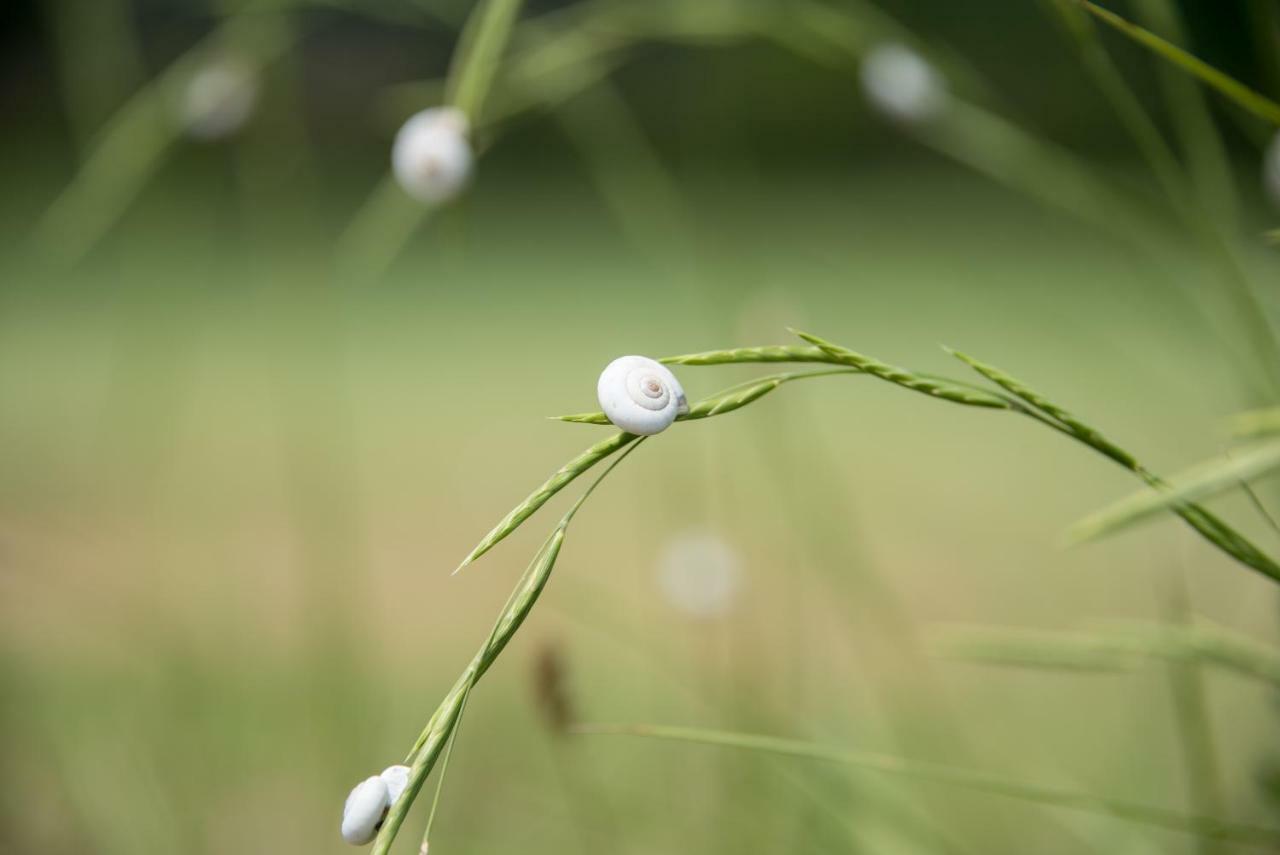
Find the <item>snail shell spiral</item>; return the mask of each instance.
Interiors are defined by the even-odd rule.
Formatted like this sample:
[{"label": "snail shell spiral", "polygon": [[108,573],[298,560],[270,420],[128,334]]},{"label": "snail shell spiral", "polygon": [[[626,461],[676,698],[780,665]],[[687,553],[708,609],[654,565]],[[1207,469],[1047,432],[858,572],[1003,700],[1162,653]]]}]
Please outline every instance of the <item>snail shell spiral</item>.
[{"label": "snail shell spiral", "polygon": [[677,415],[688,412],[688,404],[682,387],[672,372],[660,363],[646,357],[632,355],[620,357],[609,364],[600,375],[597,390],[600,406],[609,420],[623,431],[642,436],[657,434],[671,425]]}]

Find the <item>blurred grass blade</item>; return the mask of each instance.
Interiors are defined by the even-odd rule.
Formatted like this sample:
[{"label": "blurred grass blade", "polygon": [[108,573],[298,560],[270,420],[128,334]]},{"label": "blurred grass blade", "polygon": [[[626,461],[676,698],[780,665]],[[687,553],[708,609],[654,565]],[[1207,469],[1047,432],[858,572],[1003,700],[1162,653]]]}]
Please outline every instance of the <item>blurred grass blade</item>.
[{"label": "blurred grass blade", "polygon": [[458,723],[470,691],[501,653],[527,617],[547,583],[561,549],[568,526],[581,507],[599,485],[640,443],[636,443],[614,461],[584,492],[567,511],[542,547],[538,550],[501,612],[488,638],[435,711],[408,754],[406,762],[411,768],[408,784],[403,794],[391,808],[374,842],[373,855],[387,855],[408,812]]},{"label": "blurred grass blade", "polygon": [[557,493],[580,475],[602,460],[636,440],[637,436],[623,432],[615,435],[592,446],[562,466],[551,477],[506,515],[477,545],[453,573],[456,573],[478,558],[510,534]]},{"label": "blurred grass blade", "polygon": [[1270,847],[1280,845],[1280,829],[1195,814],[1082,792],[1023,783],[992,774],[869,752],[855,752],[814,743],[758,735],[706,729],[645,725],[595,725],[575,728],[576,733],[633,736],[709,745],[832,762],[864,770],[899,775],[907,778],[968,789],[1049,806],[1106,814],[1121,819],[1209,838]]},{"label": "blurred grass blade", "polygon": [[67,266],[75,264],[109,231],[130,206],[185,130],[175,114],[186,84],[207,58],[222,50],[256,64],[259,71],[289,48],[294,29],[283,25],[278,16],[250,3],[244,10],[226,19],[220,26],[140,88],[107,121],[71,181],[60,192],[37,223],[32,239],[45,259]]},{"label": "blurred grass blade", "polygon": [[931,644],[935,651],[946,658],[995,665],[1038,669],[1098,672],[1118,672],[1131,671],[1139,665],[1140,656],[1127,646],[1106,635],[1017,629],[981,626],[942,627],[931,637]]},{"label": "blurred grass blade", "polygon": [[971,367],[981,375],[1061,424],[1081,439],[1119,463],[1131,469],[1137,468],[1137,462],[1133,457],[1107,440],[1097,430],[1082,422],[1070,413],[999,369],[950,348],[944,348],[950,354]]},{"label": "blurred grass blade", "polygon": [[[698,420],[731,412],[741,408],[762,397],[787,382],[795,380],[841,374],[859,374],[864,372],[855,368],[840,368],[829,370],[782,373],[763,377],[730,387],[691,405],[688,413],[677,415],[676,421]],[[612,424],[602,411],[552,417],[557,420],[566,422],[601,425]]]},{"label": "blurred grass blade", "polygon": [[986,626],[943,626],[933,633],[930,644],[942,656],[971,662],[1036,669],[1111,672],[1134,670],[1143,658],[1210,665],[1269,684],[1280,690],[1280,651],[1217,626],[1201,624],[1190,626],[1162,623],[1141,623],[1087,633]]},{"label": "blurred grass blade", "polygon": [[1168,486],[1157,487],[1131,495],[1081,520],[1070,528],[1067,535],[1069,542],[1076,543],[1093,540],[1143,521],[1163,511],[1196,502],[1235,488],[1240,484],[1280,469],[1280,441],[1254,447],[1234,457],[1206,462],[1171,478]]},{"label": "blurred grass blade", "polygon": [[1010,403],[998,395],[957,385],[945,380],[915,373],[880,361],[840,346],[808,333],[792,330],[796,335],[816,346],[831,357],[830,361],[852,366],[879,378],[927,395],[966,405],[1000,409],[1011,409]]},{"label": "blurred grass blade", "polygon": [[461,36],[450,67],[446,89],[448,103],[462,110],[474,126],[479,124],[482,108],[497,73],[499,64],[522,4],[522,0],[482,0],[468,19]]},{"label": "blurred grass blade", "polygon": [[1258,92],[1246,86],[1182,49],[1122,17],[1087,0],[1065,0],[1082,8],[1097,18],[1158,55],[1196,77],[1234,103],[1258,117],[1274,125],[1280,126],[1280,105]]},{"label": "blurred grass blade", "polygon": [[1232,424],[1232,432],[1235,436],[1246,438],[1268,436],[1280,433],[1280,406],[1241,413],[1234,418]]}]

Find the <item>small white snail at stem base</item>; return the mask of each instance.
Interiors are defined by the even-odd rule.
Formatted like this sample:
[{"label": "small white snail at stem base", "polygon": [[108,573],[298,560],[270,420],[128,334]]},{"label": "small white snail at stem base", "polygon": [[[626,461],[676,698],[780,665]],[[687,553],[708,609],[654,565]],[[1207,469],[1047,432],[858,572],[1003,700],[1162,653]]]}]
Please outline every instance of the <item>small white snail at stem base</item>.
[{"label": "small white snail at stem base", "polygon": [[638,435],[653,435],[665,430],[675,419],[677,415],[688,412],[688,405],[681,385],[669,369],[654,360],[641,356],[622,356],[611,362],[600,375],[597,390],[600,406],[609,420],[623,431]]},{"label": "small white snail at stem base", "polygon": [[861,62],[860,77],[864,93],[874,107],[894,120],[907,123],[921,123],[936,118],[946,106],[946,91],[943,79],[929,62],[912,49],[898,44],[883,44],[871,50]]},{"label": "small white snail at stem base", "polygon": [[361,845],[369,842],[374,838],[388,807],[388,786],[381,776],[373,776],[359,783],[348,796],[344,806],[341,833],[346,842],[356,845]]},{"label": "small white snail at stem base", "polygon": [[472,169],[473,153],[468,139],[469,123],[464,113],[456,108],[439,107],[424,110],[410,117],[396,134],[392,150],[392,166],[397,182],[413,198],[427,205],[438,205],[455,197],[467,183]]}]

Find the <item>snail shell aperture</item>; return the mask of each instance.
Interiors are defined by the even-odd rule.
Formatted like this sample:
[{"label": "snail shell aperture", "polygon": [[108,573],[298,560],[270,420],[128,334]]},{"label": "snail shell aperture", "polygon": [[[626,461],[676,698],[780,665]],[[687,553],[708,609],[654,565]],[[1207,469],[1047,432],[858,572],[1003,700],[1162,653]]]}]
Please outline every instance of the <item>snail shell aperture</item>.
[{"label": "snail shell aperture", "polygon": [[623,431],[638,435],[653,435],[665,430],[678,415],[689,411],[683,388],[672,372],[660,363],[646,357],[632,355],[620,357],[609,364],[600,375],[597,388],[599,403],[607,418]]}]

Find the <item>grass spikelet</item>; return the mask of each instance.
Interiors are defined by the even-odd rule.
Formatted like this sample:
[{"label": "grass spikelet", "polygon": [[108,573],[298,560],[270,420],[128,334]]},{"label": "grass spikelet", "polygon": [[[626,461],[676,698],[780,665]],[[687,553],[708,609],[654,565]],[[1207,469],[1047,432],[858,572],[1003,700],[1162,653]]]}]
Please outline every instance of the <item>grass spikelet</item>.
[{"label": "grass spikelet", "polygon": [[[762,397],[785,383],[795,380],[841,374],[859,374],[861,370],[850,368],[840,368],[831,370],[781,373],[760,378],[730,387],[691,405],[689,412],[676,416],[676,421],[698,420],[735,411]],[[552,417],[560,421],[583,424],[606,425],[611,424],[603,412],[594,412]]]},{"label": "grass spikelet", "polygon": [[657,361],[667,364],[702,366],[740,363],[813,362],[830,362],[831,358],[823,349],[815,346],[801,346],[773,345],[766,346],[716,350],[661,358]]},{"label": "grass spikelet", "polygon": [[[598,486],[638,444],[633,444],[605,470],[571,506],[534,557],[501,612],[488,638],[435,711],[408,754],[406,762],[411,768],[408,785],[402,797],[392,806],[374,843],[372,855],[387,855],[408,812],[458,723],[470,691],[501,653],[527,617],[547,583],[557,560],[569,525],[578,511]],[[628,443],[638,438],[623,434]]]},{"label": "grass spikelet", "polygon": [[851,366],[879,378],[929,396],[971,406],[999,409],[1011,409],[1010,403],[998,395],[958,385],[948,381],[926,375],[917,374],[906,369],[891,365],[840,346],[808,333],[792,330],[798,336],[816,346],[831,357],[830,361]]},{"label": "grass spikelet", "polygon": [[552,476],[514,508],[487,534],[480,541],[454,572],[456,573],[478,558],[510,534],[557,493],[575,479],[598,463],[637,439],[636,435],[619,433],[607,439],[597,443],[562,466]]},{"label": "grass spikelet", "polygon": [[1171,809],[1081,792],[1019,782],[988,773],[868,752],[855,752],[814,743],[758,735],[706,729],[647,725],[594,725],[575,728],[577,733],[597,735],[624,735],[717,746],[836,763],[863,770],[897,775],[907,778],[978,791],[1048,806],[1105,814],[1133,822],[1183,832],[1205,838],[1269,847],[1280,845],[1280,829],[1202,815],[1184,813]]},{"label": "grass spikelet", "polygon": [[1151,51],[1187,72],[1252,114],[1274,125],[1280,126],[1280,105],[1258,92],[1234,79],[1179,47],[1118,15],[1087,0],[1067,0]]},{"label": "grass spikelet", "polygon": [[1132,456],[1109,441],[1096,430],[1078,419],[1070,413],[996,367],[981,362],[963,353],[948,348],[944,348],[953,356],[968,365],[983,376],[1067,428],[1071,433],[1130,470],[1138,469],[1138,463]]},{"label": "grass spikelet", "polygon": [[[1166,482],[1140,464],[1134,456],[1105,439],[1100,433],[1002,371],[952,350],[953,355],[970,365],[985,377],[1031,405],[1034,409],[1021,411],[1046,425],[1085,444],[1133,472],[1152,488],[1165,488]],[[1280,581],[1280,566],[1245,537],[1205,509],[1191,502],[1171,505],[1167,508],[1181,517],[1207,540],[1240,562],[1276,581]]]},{"label": "grass spikelet", "polygon": [[1068,530],[1067,539],[1071,544],[1094,540],[1148,519],[1162,511],[1196,502],[1237,487],[1242,483],[1280,469],[1280,441],[1256,446],[1226,460],[1214,460],[1195,466],[1172,478],[1168,484],[1162,484],[1127,497],[1079,521]]}]

